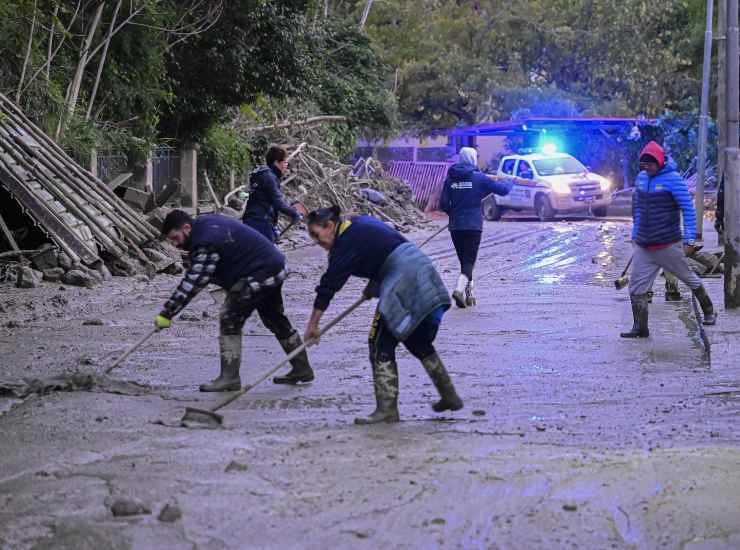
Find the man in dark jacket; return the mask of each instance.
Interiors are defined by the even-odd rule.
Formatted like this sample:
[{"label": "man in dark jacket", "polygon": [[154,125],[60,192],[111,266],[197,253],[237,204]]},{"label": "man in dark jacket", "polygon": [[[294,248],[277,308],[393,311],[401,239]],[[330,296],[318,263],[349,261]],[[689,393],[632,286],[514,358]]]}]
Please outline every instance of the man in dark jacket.
[{"label": "man in dark jacket", "polygon": [[[201,385],[200,390],[206,392],[239,390],[241,386],[239,374],[242,348],[242,329],[248,317],[256,310],[265,326],[275,335],[287,354],[302,345],[301,339],[285,315],[281,290],[286,276],[284,256],[273,244],[256,231],[230,218],[216,214],[204,215],[194,219],[181,210],[173,210],[165,218],[161,234],[173,245],[190,253],[191,267],[156,319],[155,326],[159,329],[169,328],[174,317],[203,289],[211,282],[227,290],[227,294],[220,316],[220,348],[221,370],[219,377],[210,383]],[[307,355],[304,351],[291,362],[292,370],[280,383],[308,382],[314,378]]]},{"label": "man in dark jacket", "polygon": [[276,228],[279,214],[282,213],[291,217],[293,223],[300,221],[303,217],[297,210],[286,203],[281,191],[280,180],[288,167],[287,152],[283,148],[276,146],[271,146],[266,155],[266,165],[259,166],[250,173],[250,192],[248,200],[243,216],[243,222],[256,230],[271,241],[275,242],[277,233]]},{"label": "man in dark jacket", "polygon": [[[697,221],[692,199],[685,182],[677,172],[675,163],[666,157],[662,148],[655,142],[649,142],[639,156],[641,170],[637,177],[633,197],[633,226],[632,237],[634,252],[629,286],[634,322],[631,330],[620,335],[625,338],[644,338],[649,336],[648,323],[648,296],[656,277],[661,269],[672,274],[690,287],[700,304],[704,314],[704,324],[713,325],[716,321],[713,305],[700,279],[691,269],[685,256],[695,251],[694,243]],[[683,233],[681,228],[683,216]]]},{"label": "man in dark jacket", "polygon": [[451,295],[459,308],[475,305],[473,271],[476,262],[482,234],[483,222],[481,202],[484,198],[493,193],[500,195],[507,195],[511,188],[510,177],[487,175],[478,170],[476,149],[465,147],[460,150],[458,163],[450,166],[440,199],[440,207],[449,215],[449,231],[459,259],[461,269],[456,288]]}]

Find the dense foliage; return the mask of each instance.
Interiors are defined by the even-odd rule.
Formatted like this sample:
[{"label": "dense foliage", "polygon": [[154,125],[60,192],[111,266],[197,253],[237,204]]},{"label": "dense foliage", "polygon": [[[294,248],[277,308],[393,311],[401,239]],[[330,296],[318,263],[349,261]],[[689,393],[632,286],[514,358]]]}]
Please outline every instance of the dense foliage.
[{"label": "dense foliage", "polygon": [[[660,116],[668,110],[674,119],[696,111],[702,50],[704,0],[677,0],[659,6],[647,0],[399,0],[388,2],[361,0],[106,0],[4,0],[0,5],[0,91],[18,102],[33,118],[79,155],[93,145],[144,152],[157,140],[201,141],[207,154],[222,165],[246,157],[250,140],[234,123],[235,117],[258,124],[316,114],[345,115],[349,123],[332,128],[329,137],[338,149],[348,150],[359,133],[383,136],[405,127],[422,131],[531,114],[568,115],[587,114]],[[360,24],[364,12],[370,16]]]}]

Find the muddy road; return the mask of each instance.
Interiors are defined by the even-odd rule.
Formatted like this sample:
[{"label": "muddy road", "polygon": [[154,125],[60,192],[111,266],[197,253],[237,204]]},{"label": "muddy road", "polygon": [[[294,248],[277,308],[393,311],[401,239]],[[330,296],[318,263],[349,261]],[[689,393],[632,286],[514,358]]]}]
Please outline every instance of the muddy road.
[{"label": "muddy road", "polygon": [[[203,292],[169,331],[158,334],[114,373],[117,379],[138,384],[92,391],[55,392],[23,399],[0,398],[0,548],[583,548],[740,548],[740,314],[723,312],[721,279],[704,280],[720,312],[718,325],[707,330],[714,346],[712,364],[705,362],[689,302],[664,304],[660,279],[651,311],[651,338],[640,342],[621,340],[617,334],[632,323],[628,295],[611,284],[629,258],[629,224],[622,220],[578,220],[544,223],[520,219],[487,223],[476,273],[478,306],[447,313],[436,344],[466,405],[459,413],[436,415],[429,407],[437,395],[421,366],[404,351],[399,354],[401,424],[354,427],[353,416],[371,412],[374,406],[366,340],[373,304],[365,305],[309,352],[318,379],[301,388],[263,384],[225,409],[224,430],[194,430],[177,427],[186,406],[212,406],[222,397],[197,393],[198,384],[217,375],[217,295]],[[125,347],[145,333],[179,279],[162,275],[152,280],[118,279],[94,290],[48,286],[33,291],[0,288],[0,380],[6,383],[75,372],[101,373]],[[285,287],[287,313],[302,332],[326,258],[317,247],[289,252],[290,278]],[[242,381],[248,383],[281,359],[279,345],[254,317],[245,328]],[[450,287],[457,276],[457,260],[446,232],[425,247]],[[329,318],[351,304],[365,285],[354,280],[334,299]],[[137,501],[148,513],[116,518],[110,508],[119,501]],[[409,237],[419,243],[434,231],[432,227]]]}]

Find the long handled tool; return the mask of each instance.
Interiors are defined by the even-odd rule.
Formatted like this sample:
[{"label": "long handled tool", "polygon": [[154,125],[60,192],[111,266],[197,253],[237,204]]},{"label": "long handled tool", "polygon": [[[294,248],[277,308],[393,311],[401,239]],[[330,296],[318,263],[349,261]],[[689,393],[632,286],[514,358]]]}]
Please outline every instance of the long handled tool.
[{"label": "long handled tool", "polygon": [[700,337],[702,341],[704,348],[706,357],[709,362],[711,359],[711,345],[704,328],[702,315],[700,311],[697,299],[695,295],[692,290],[692,304],[698,328]]},{"label": "long handled tool", "polygon": [[122,364],[125,359],[132,353],[142,345],[159,330],[155,328],[146,334],[138,341],[134,344],[122,355],[109,367],[105,371],[106,375]]},{"label": "long handled tool", "polygon": [[422,248],[437,236],[449,227],[449,224],[447,224],[441,228],[419,245],[418,248]]},{"label": "long handled tool", "polygon": [[[181,425],[188,427],[191,423],[200,425],[203,427],[218,427],[223,425],[223,416],[215,412],[225,407],[263,382],[301,353],[314,342],[305,342],[293,351],[275,366],[261,375],[251,386],[246,386],[211,409],[203,409],[191,407],[187,407],[184,415],[181,421]],[[368,299],[364,295],[348,308],[325,326],[320,332],[319,337],[327,332],[350,314]]]},{"label": "long handled tool", "polygon": [[626,276],[627,272],[629,269],[633,260],[633,256],[631,256],[628,262],[621,275],[618,279],[613,282],[617,290],[620,290],[627,286],[629,282],[629,277]]},{"label": "long handled tool", "polygon": [[[297,201],[290,205],[294,208],[304,217],[308,215],[308,210],[306,206],[301,202]],[[284,234],[294,227],[297,223],[296,221],[292,221],[289,225],[284,228],[276,237],[276,242],[280,241]]]}]

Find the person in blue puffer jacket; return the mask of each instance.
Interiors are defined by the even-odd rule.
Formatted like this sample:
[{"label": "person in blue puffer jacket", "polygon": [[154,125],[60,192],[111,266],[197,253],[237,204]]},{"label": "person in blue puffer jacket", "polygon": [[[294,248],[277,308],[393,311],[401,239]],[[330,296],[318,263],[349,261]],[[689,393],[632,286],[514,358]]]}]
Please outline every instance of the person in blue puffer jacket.
[{"label": "person in blue puffer jacket", "polygon": [[634,252],[629,287],[634,322],[631,330],[620,335],[625,338],[644,338],[649,336],[648,323],[649,292],[661,268],[689,286],[699,302],[704,314],[704,324],[713,325],[716,321],[713,305],[700,279],[689,266],[685,256],[695,252],[696,225],[697,221],[692,199],[685,181],[678,173],[674,162],[666,157],[664,150],[655,142],[649,142],[639,155],[640,171],[637,177],[633,197],[633,224],[632,237]]},{"label": "person in blue puffer jacket", "polygon": [[475,305],[473,274],[482,235],[483,223],[481,202],[490,194],[507,195],[511,189],[511,178],[484,174],[477,168],[477,150],[464,146],[459,153],[459,160],[449,168],[440,199],[440,208],[449,215],[449,231],[459,259],[461,272],[452,296],[459,308]]}]

